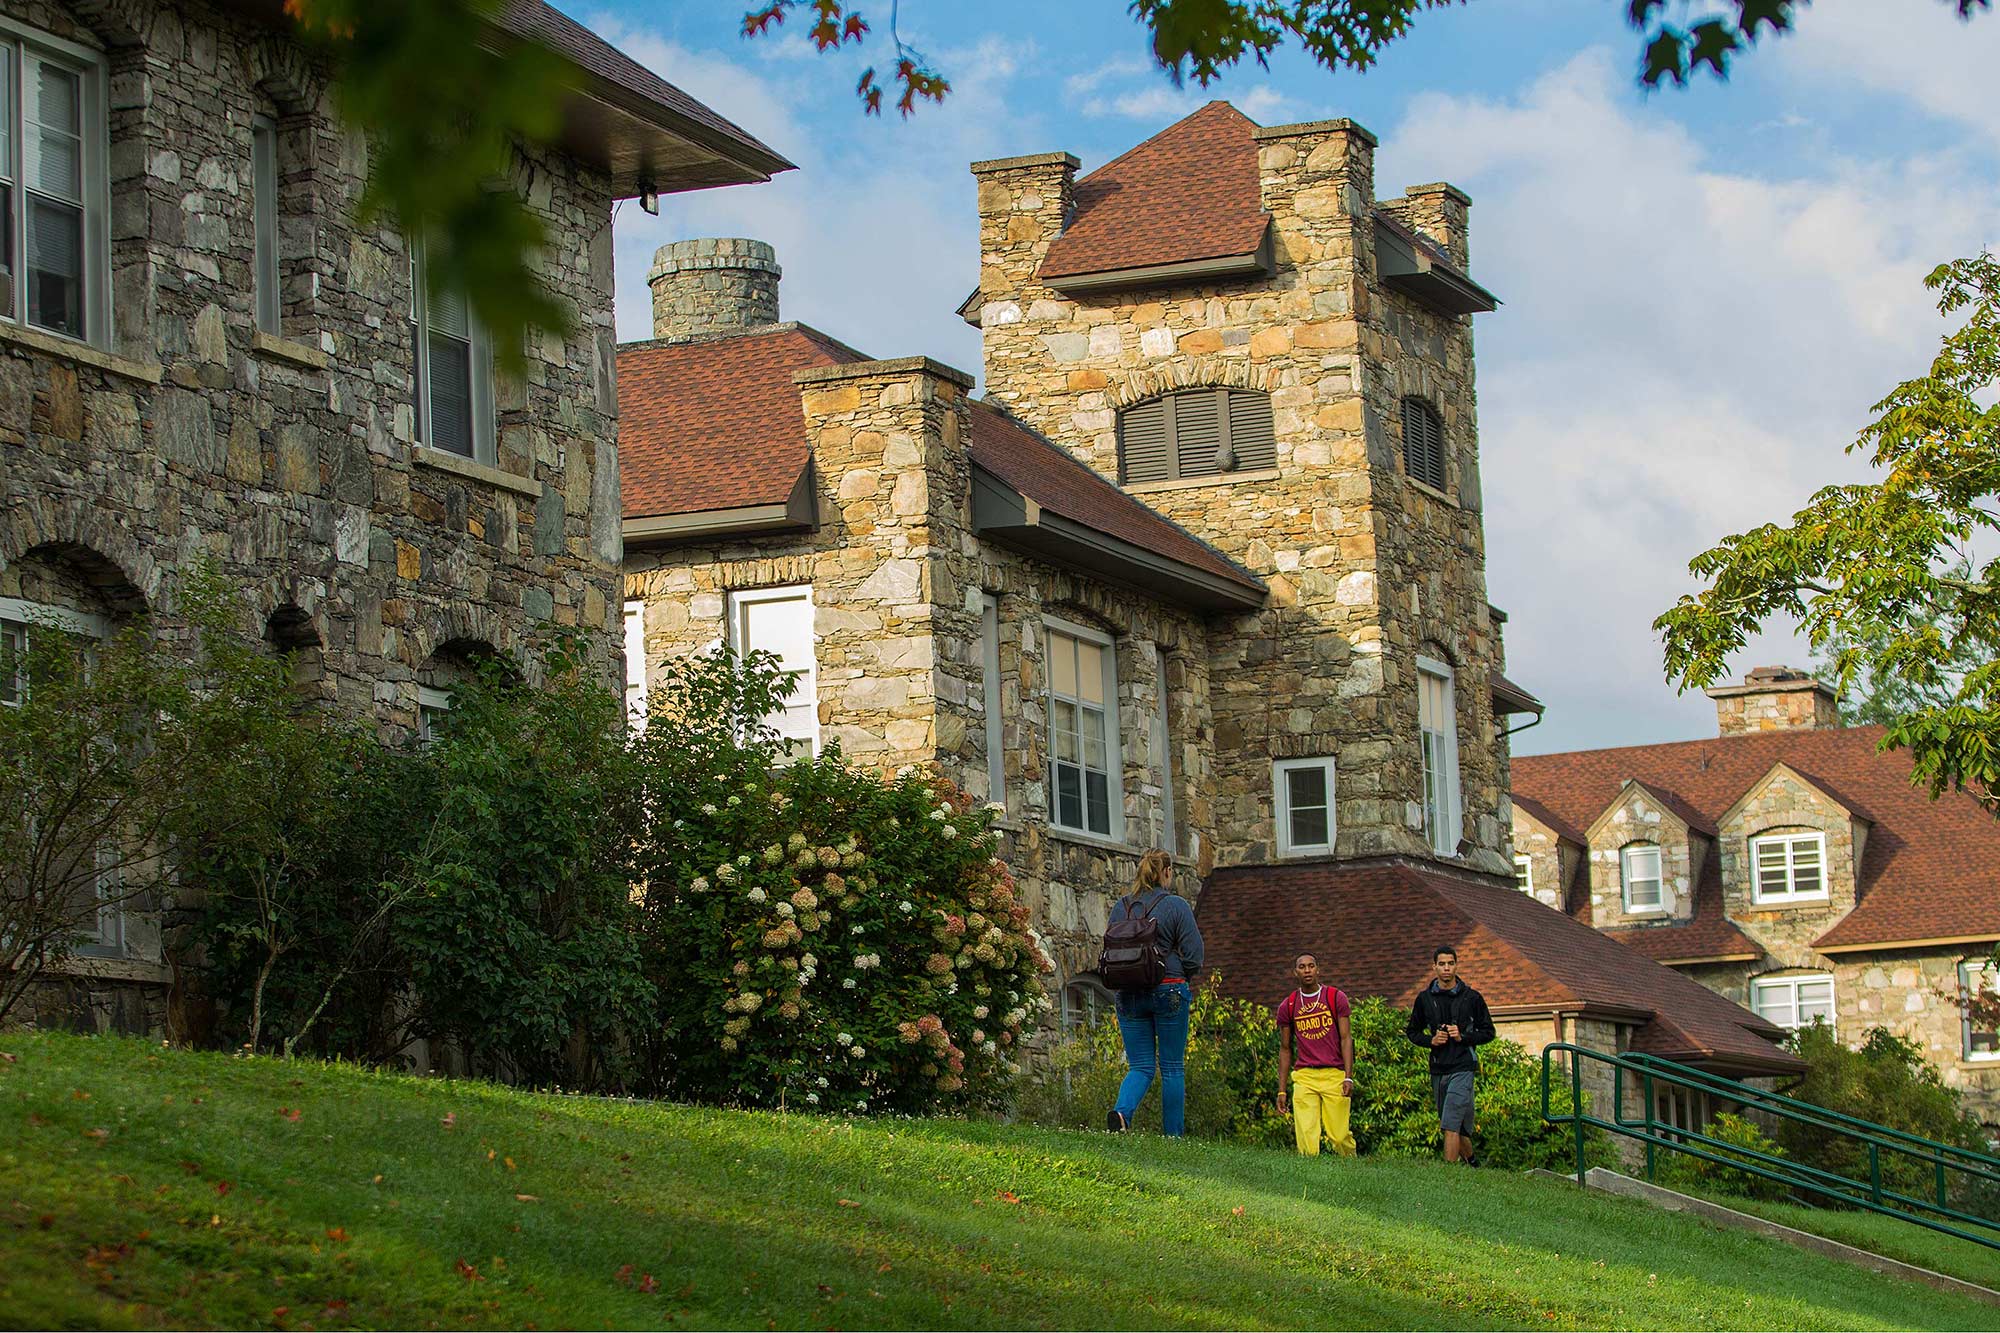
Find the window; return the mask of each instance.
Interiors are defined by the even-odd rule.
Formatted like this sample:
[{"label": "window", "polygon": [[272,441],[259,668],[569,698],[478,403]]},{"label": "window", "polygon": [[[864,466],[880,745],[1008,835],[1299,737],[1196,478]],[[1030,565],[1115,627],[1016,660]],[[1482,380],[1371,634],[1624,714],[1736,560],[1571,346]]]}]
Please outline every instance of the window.
[{"label": "window", "polygon": [[1168,394],[1127,407],[1117,415],[1121,481],[1135,483],[1224,474],[1240,470],[1269,468],[1275,465],[1275,441],[1271,403],[1268,394],[1247,389],[1203,388]]},{"label": "window", "polygon": [[814,618],[811,587],[807,586],[731,593],[730,624],[731,648],[740,656],[759,650],[773,654],[785,670],[796,673],[790,692],[777,710],[765,720],[795,753],[808,756],[818,752],[818,726]]},{"label": "window", "polygon": [[1825,837],[1821,832],[1757,837],[1749,840],[1754,871],[1752,902],[1766,903],[1827,898],[1825,874]]},{"label": "window", "polygon": [[0,706],[17,706],[26,695],[26,671],[27,627],[22,621],[0,618]]},{"label": "window", "polygon": [[1752,987],[1752,1007],[1758,1014],[1777,1026],[1792,1030],[1801,1029],[1817,1021],[1832,1027],[1835,1019],[1833,977],[1822,973],[1756,980]]},{"label": "window", "polygon": [[254,263],[253,280],[256,327],[267,334],[282,334],[278,221],[278,125],[273,118],[260,114],[253,118],[251,167],[254,232]]},{"label": "window", "polygon": [[1402,399],[1403,453],[1405,471],[1408,476],[1441,491],[1448,488],[1443,423],[1435,408],[1423,399],[1413,396]]},{"label": "window", "polygon": [[417,440],[422,445],[485,463],[495,461],[490,351],[483,328],[476,322],[462,293],[428,291],[425,251],[420,243],[411,244],[412,306],[410,328],[415,357],[414,388]]},{"label": "window", "polygon": [[1095,977],[1085,974],[1072,979],[1062,990],[1061,1021],[1065,1035],[1079,1034],[1094,1028],[1114,1011],[1115,1003],[1112,995]]},{"label": "window", "polygon": [[1113,646],[1109,637],[1081,626],[1050,621],[1047,636],[1051,822],[1059,827],[1105,837],[1123,834],[1115,703],[1116,682]]},{"label": "window", "polygon": [[113,846],[99,845],[95,853],[96,870],[81,900],[74,903],[74,919],[77,924],[76,953],[89,957],[121,957],[125,951],[125,922],[122,907],[126,897],[119,854]]},{"label": "window", "polygon": [[1962,1004],[1978,1003],[1978,1010],[1965,1009],[1962,1014],[1962,1056],[1967,1061],[2000,1061],[2000,1012],[2000,974],[1993,967],[1990,959],[1965,959],[1958,968]]},{"label": "window", "polygon": [[623,618],[625,673],[625,701],[628,720],[635,726],[643,726],[647,716],[648,696],[644,617],[645,605],[644,601],[634,600],[625,602]]},{"label": "window", "polygon": [[1274,763],[1274,802],[1278,856],[1330,854],[1334,838],[1334,760],[1330,757],[1279,760]]},{"label": "window", "polygon": [[111,624],[102,616],[15,598],[0,597],[0,706],[17,706],[28,694],[27,654],[34,633],[51,631],[94,639],[109,638]]},{"label": "window", "polygon": [[450,695],[446,690],[429,686],[418,686],[418,717],[417,738],[419,745],[429,745],[440,736],[444,719],[450,708]]},{"label": "window", "polygon": [[1002,697],[999,657],[998,598],[991,594],[982,596],[982,656],[985,751],[988,780],[988,800],[1004,807],[1006,802],[1005,759],[1003,746]]},{"label": "window", "polygon": [[78,340],[102,343],[108,334],[108,250],[104,83],[101,60],[90,52],[13,27],[0,18],[0,318]]},{"label": "window", "polygon": [[1664,912],[1666,905],[1663,892],[1661,849],[1657,844],[1643,843],[1626,846],[1621,852],[1621,876],[1624,910],[1628,913]]},{"label": "window", "polygon": [[1448,664],[1428,658],[1418,657],[1419,721],[1422,766],[1424,830],[1434,852],[1441,856],[1455,856],[1462,835],[1453,672]]},{"label": "window", "polygon": [[1515,855],[1514,860],[1516,886],[1521,892],[1532,895],[1534,890],[1532,857],[1525,855]]},{"label": "window", "polygon": [[1158,653],[1157,700],[1154,722],[1154,749],[1159,758],[1160,774],[1160,810],[1161,832],[1159,846],[1170,853],[1178,853],[1172,738],[1169,723],[1168,657],[1163,649]]}]

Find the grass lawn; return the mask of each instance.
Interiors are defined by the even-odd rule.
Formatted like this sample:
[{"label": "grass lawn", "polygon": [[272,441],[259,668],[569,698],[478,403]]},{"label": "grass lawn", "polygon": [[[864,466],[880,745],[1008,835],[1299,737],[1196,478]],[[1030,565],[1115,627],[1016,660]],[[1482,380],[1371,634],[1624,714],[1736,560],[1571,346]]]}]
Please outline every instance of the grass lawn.
[{"label": "grass lawn", "polygon": [[9,1325],[973,1327],[1336,1327],[1991,1328],[1998,1310],[1562,1183],[1426,1163],[1298,1158],[1272,1151],[951,1122],[846,1121],[523,1094],[481,1084],[412,1080],[352,1069],[169,1051],[127,1040],[0,1034],[0,1177],[0,1322]]},{"label": "grass lawn", "polygon": [[1719,1194],[1712,1196],[1720,1204],[1920,1266],[2000,1291],[2000,1252],[1897,1219],[1867,1212],[1811,1208],[1793,1204],[1740,1199]]}]

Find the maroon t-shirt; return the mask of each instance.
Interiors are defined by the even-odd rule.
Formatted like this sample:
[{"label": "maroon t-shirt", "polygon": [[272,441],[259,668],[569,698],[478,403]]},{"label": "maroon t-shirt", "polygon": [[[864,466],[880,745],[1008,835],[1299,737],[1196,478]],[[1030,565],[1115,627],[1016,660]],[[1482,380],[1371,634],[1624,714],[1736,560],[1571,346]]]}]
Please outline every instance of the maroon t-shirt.
[{"label": "maroon t-shirt", "polygon": [[1278,1007],[1276,1021],[1281,1028],[1290,1026],[1295,1036],[1295,1061],[1298,1067],[1345,1068],[1336,1019],[1346,1017],[1352,1012],[1348,997],[1336,987],[1323,985],[1318,991],[1308,995],[1295,990]]}]

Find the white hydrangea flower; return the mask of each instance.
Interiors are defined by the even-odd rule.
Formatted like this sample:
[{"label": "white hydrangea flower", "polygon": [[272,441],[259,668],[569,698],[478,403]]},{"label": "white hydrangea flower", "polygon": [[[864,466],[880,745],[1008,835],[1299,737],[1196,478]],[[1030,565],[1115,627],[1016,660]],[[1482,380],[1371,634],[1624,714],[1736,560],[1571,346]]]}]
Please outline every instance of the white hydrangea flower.
[{"label": "white hydrangea flower", "polygon": [[902,900],[899,904],[899,910],[905,913],[909,913],[914,910],[913,905],[909,900]]},{"label": "white hydrangea flower", "polygon": [[842,985],[843,989],[853,990],[858,986],[855,978],[850,977],[843,980]]},{"label": "white hydrangea flower", "polygon": [[802,968],[809,971],[816,970],[818,963],[816,956],[809,952],[801,956],[800,963]]},{"label": "white hydrangea flower", "polygon": [[795,910],[791,903],[780,900],[776,905],[776,911],[783,917],[789,919],[795,916]]},{"label": "white hydrangea flower", "polygon": [[989,1011],[988,1006],[982,1004],[975,1007],[972,1012],[974,1018],[983,1020],[988,1017]]},{"label": "white hydrangea flower", "polygon": [[997,1053],[997,1042],[993,1040],[988,1040],[981,1047],[982,1051],[989,1056]]},{"label": "white hydrangea flower", "polygon": [[851,927],[850,934],[857,935],[862,934],[865,928],[861,925],[857,924]]},{"label": "white hydrangea flower", "polygon": [[704,803],[700,808],[702,814],[706,816],[713,816],[719,813],[719,809],[711,803]]},{"label": "white hydrangea flower", "polygon": [[817,1104],[820,1099],[817,1093],[807,1093],[806,1100],[810,1103]]},{"label": "white hydrangea flower", "polygon": [[837,1034],[835,1039],[838,1044],[844,1047],[852,1044],[853,1039],[850,1033],[843,1031]]},{"label": "white hydrangea flower", "polygon": [[823,1076],[819,1076],[816,1080],[817,1087],[825,1088],[829,1086],[829,1080]]},{"label": "white hydrangea flower", "polygon": [[[849,1053],[850,1057],[857,1058],[865,1057],[866,1052],[864,1048],[858,1044],[850,1048]],[[865,1100],[859,1104],[864,1110],[866,1106]]]},{"label": "white hydrangea flower", "polygon": [[752,858],[747,854],[739,856],[736,861],[736,865],[740,867],[747,867],[751,864]]},{"label": "white hydrangea flower", "polygon": [[735,795],[732,795],[727,798],[727,804],[731,807],[740,807],[742,803],[741,798]]},{"label": "white hydrangea flower", "polygon": [[697,876],[691,883],[690,887],[693,892],[699,893],[707,891],[710,886],[708,880],[704,877]]}]

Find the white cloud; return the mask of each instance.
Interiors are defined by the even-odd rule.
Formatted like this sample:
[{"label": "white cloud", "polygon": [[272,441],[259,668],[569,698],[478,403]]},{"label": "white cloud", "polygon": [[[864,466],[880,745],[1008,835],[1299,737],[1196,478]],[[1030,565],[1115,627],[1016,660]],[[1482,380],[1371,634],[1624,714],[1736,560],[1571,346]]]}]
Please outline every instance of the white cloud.
[{"label": "white cloud", "polygon": [[[1693,585],[1685,562],[1725,534],[1790,515],[1820,484],[1862,476],[1861,462],[1843,454],[1874,400],[1926,364],[1941,326],[1920,279],[1937,261],[1976,248],[2000,199],[1995,183],[1948,156],[1824,162],[1814,175],[1734,173],[1712,166],[1702,143],[1651,103],[1633,106],[1625,69],[1610,52],[1589,51],[1507,99],[1420,96],[1383,144],[1377,193],[1392,194],[1403,180],[1450,179],[1474,196],[1471,237],[1475,274],[1508,303],[1479,324],[1480,429],[1491,594],[1509,613],[1509,673],[1552,705],[1547,725],[1520,740],[1523,751],[1645,741],[1711,732],[1714,715],[1699,695],[1677,702],[1663,678],[1651,620]],[[1803,647],[1781,631],[1753,644],[1734,667],[1805,658]]]},{"label": "white cloud", "polygon": [[1294,102],[1254,70],[1233,72],[1227,89],[1220,85],[1204,88],[1189,81],[1176,88],[1165,72],[1150,62],[1120,57],[1066,78],[1062,87],[1066,101],[1087,118],[1117,117],[1150,122],[1156,130],[1195,111],[1211,101],[1227,97],[1243,114],[1261,123],[1281,123],[1293,117]]},{"label": "white cloud", "polygon": [[[1802,8],[1795,32],[1773,44],[1782,67],[1802,84],[1821,91],[1831,86],[1882,93],[1913,103],[1992,142],[2000,143],[2000,120],[1993,115],[1993,62],[2000,31],[2000,16],[1984,12],[1960,22],[1946,5],[1911,6],[1872,4]],[[1747,58],[1765,58],[1762,50]]]}]

